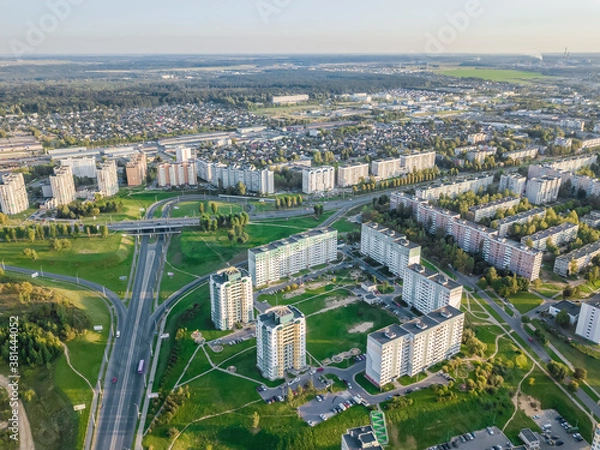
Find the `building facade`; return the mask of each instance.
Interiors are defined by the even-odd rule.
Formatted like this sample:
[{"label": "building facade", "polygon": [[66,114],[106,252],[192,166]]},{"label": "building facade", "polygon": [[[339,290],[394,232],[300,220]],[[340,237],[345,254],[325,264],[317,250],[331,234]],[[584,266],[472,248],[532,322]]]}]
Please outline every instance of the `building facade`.
[{"label": "building facade", "polygon": [[420,263],[421,247],[408,241],[405,236],[375,223],[363,223],[361,234],[361,253],[372,258],[378,262],[387,266],[391,273],[404,279],[406,268],[411,265]]},{"label": "building facade", "polygon": [[321,167],[309,168],[302,169],[302,192],[308,194],[327,192],[333,190],[335,186],[335,171],[334,167],[325,166]]},{"label": "building facade", "polygon": [[516,214],[497,221],[497,225],[498,235],[502,237],[506,236],[510,232],[512,227],[516,224],[521,224],[528,223],[537,218],[544,218],[546,214],[545,208],[535,208],[528,211],[526,211]]},{"label": "building facade", "polygon": [[359,184],[363,180],[368,180],[369,176],[369,165],[366,163],[351,163],[349,164],[338,166],[337,181],[338,186],[343,188],[353,186]]},{"label": "building facade", "polygon": [[464,314],[455,308],[448,306],[401,325],[395,324],[369,334],[367,342],[366,377],[379,388],[403,376],[415,376],[435,364],[450,358],[459,352],[461,344],[464,325]]},{"label": "building facade", "polygon": [[302,370],[306,365],[306,329],[305,316],[295,306],[280,306],[268,310],[263,314],[259,315],[256,328],[257,366],[263,377],[272,380],[284,378],[287,370]]},{"label": "building facade", "polygon": [[191,160],[186,162],[176,163],[162,163],[157,168],[157,184],[159,187],[182,186],[186,185],[191,186],[197,185],[197,167],[195,161]]},{"label": "building facade", "polygon": [[514,173],[515,174],[509,174],[501,175],[499,186],[499,191],[503,191],[507,189],[518,196],[522,196],[525,191],[527,182],[527,178],[518,174]]},{"label": "building facade", "polygon": [[208,182],[214,186],[218,186],[223,188],[234,187],[240,182],[245,185],[248,191],[266,195],[275,194],[274,179],[274,172],[268,169],[257,169],[253,166],[228,165],[221,163],[197,160],[197,169],[198,177]]},{"label": "building facade", "polygon": [[427,314],[442,307],[449,306],[459,309],[461,304],[463,287],[447,277],[425,267],[419,264],[413,264],[406,269],[402,292],[402,300],[422,313]]},{"label": "building facade", "polygon": [[400,155],[400,161],[402,170],[406,173],[410,173],[416,171],[420,171],[433,168],[435,164],[436,153],[432,151],[428,152],[414,152],[408,154]]},{"label": "building facade", "polygon": [[472,207],[468,209],[467,217],[474,222],[478,222],[485,218],[494,217],[498,211],[511,209],[519,205],[520,199],[513,197],[502,198],[485,204]]},{"label": "building facade", "polygon": [[288,238],[273,242],[269,244],[248,250],[248,262],[249,272],[255,286],[260,286],[277,281],[284,277],[296,274],[302,270],[333,261],[337,258],[337,230],[330,228],[312,229],[304,233],[293,235]]},{"label": "building facade", "polygon": [[600,304],[597,298],[590,301],[582,301],[581,308],[576,328],[576,334],[596,344],[600,344]]},{"label": "building facade", "polygon": [[531,235],[522,237],[521,243],[525,245],[531,244],[531,247],[538,250],[545,251],[547,247],[547,243],[549,239],[556,246],[561,246],[569,242],[574,241],[577,237],[579,226],[572,223],[566,222],[557,226],[542,230]]},{"label": "building facade", "polygon": [[67,205],[73,202],[77,199],[76,191],[72,171],[70,166],[62,166],[58,168],[54,168],[54,175],[49,177],[55,206]]},{"label": "building facade", "polygon": [[192,150],[190,147],[178,146],[176,148],[176,162],[181,163],[186,162],[192,159]]},{"label": "building facade", "polygon": [[565,277],[569,275],[577,273],[591,264],[594,257],[600,254],[600,241],[597,241],[590,244],[586,245],[567,254],[556,257],[553,271],[559,275]]},{"label": "building facade", "polygon": [[497,268],[509,270],[515,274],[532,281],[538,278],[542,264],[543,252],[533,249],[514,241],[497,236],[492,236],[489,241],[489,250],[484,255],[486,262]]},{"label": "building facade", "polygon": [[397,177],[401,175],[404,171],[402,167],[402,162],[401,158],[390,158],[392,157],[374,161],[371,162],[371,173],[379,180],[383,180]]},{"label": "building facade", "polygon": [[105,198],[114,196],[118,193],[119,189],[117,169],[115,161],[108,161],[102,163],[97,171],[98,192]]},{"label": "building facade", "polygon": [[142,152],[138,152],[131,156],[130,161],[126,165],[126,171],[127,183],[129,187],[140,186],[146,182],[147,170],[147,162],[146,155]]},{"label": "building facade", "polygon": [[9,173],[7,174],[0,174],[0,211],[7,215],[14,215],[23,212],[29,208],[29,201],[22,173]]},{"label": "building facade", "polygon": [[433,186],[416,189],[416,197],[425,200],[437,200],[443,195],[453,198],[463,193],[470,191],[477,192],[481,189],[485,189],[493,183],[494,175],[484,175],[480,176],[450,183],[444,183]]},{"label": "building facade", "polygon": [[70,157],[68,158],[64,158],[59,160],[61,168],[67,166],[71,167],[73,175],[79,177],[86,177],[90,178],[95,179],[97,174],[96,165],[96,157],[88,157],[74,158]]},{"label": "building facade", "polygon": [[533,178],[528,180],[526,190],[526,195],[530,203],[534,205],[538,205],[555,202],[558,198],[559,190],[561,186],[562,182],[560,177],[546,176],[538,178]]},{"label": "building facade", "polygon": [[216,328],[220,330],[232,330],[236,324],[246,324],[252,321],[254,317],[253,312],[253,299],[252,280],[247,274],[234,267],[230,267],[219,271],[215,274],[211,275],[210,280],[211,318]]}]

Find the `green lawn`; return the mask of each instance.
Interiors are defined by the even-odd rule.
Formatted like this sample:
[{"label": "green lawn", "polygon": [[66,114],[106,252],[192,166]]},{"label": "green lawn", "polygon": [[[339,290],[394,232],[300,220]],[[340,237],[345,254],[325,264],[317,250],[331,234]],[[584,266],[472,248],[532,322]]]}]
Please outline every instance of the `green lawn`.
[{"label": "green lawn", "polygon": [[461,78],[478,78],[491,81],[500,82],[505,82],[522,83],[540,79],[549,78],[537,72],[482,68],[468,67],[460,67],[456,68],[444,68],[439,71],[444,75]]},{"label": "green lawn", "polygon": [[[200,216],[199,207],[200,203],[204,204],[205,213],[209,214],[213,214],[208,201],[183,201],[171,208],[171,217],[177,218],[188,217],[196,217]],[[243,205],[236,203],[212,202],[217,204],[217,214],[235,214],[244,211]]]},{"label": "green lawn", "polygon": [[525,314],[543,303],[542,299],[533,293],[527,292],[520,292],[508,298],[508,299],[515,307],[521,314]]},{"label": "green lawn", "polygon": [[339,233],[345,233],[357,231],[360,231],[361,227],[362,226],[358,224],[353,222],[349,222],[346,218],[344,218],[337,220],[332,226],[332,228],[336,229]]},{"label": "green lawn", "polygon": [[[98,237],[87,238],[82,236],[75,239],[70,239],[73,249],[59,252],[51,251],[48,241],[37,241],[33,243],[21,241],[8,243],[4,242],[0,243],[0,255],[5,264],[41,271],[73,276],[77,275],[81,278],[101,284],[123,296],[126,289],[127,281],[120,281],[119,276],[129,276],[132,262],[134,243],[133,238],[120,236],[122,234],[114,234],[105,239]],[[32,248],[38,253],[38,260],[34,262],[31,258],[27,258],[23,254],[24,248]]]},{"label": "green lawn", "polygon": [[[362,352],[366,352],[366,338],[368,333],[384,327],[393,323],[398,323],[398,319],[390,315],[379,307],[369,305],[363,302],[358,302],[307,318],[307,351],[320,360],[326,359],[341,352],[348,351],[353,348],[359,348]],[[359,333],[348,333],[354,326],[370,321],[374,324],[367,332]]]}]

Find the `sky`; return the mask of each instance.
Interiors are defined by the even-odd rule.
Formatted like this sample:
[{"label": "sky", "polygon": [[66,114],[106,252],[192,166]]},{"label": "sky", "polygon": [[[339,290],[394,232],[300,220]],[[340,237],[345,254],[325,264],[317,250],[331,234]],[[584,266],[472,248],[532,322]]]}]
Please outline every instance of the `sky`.
[{"label": "sky", "polygon": [[536,55],[543,53],[562,53],[567,46],[572,53],[600,52],[600,28],[595,21],[600,15],[600,1],[596,0],[431,0],[414,1],[396,0],[79,0],[0,0],[0,55],[90,54],[239,54],[350,53],[356,54],[385,53],[390,54],[413,53],[510,53]]}]

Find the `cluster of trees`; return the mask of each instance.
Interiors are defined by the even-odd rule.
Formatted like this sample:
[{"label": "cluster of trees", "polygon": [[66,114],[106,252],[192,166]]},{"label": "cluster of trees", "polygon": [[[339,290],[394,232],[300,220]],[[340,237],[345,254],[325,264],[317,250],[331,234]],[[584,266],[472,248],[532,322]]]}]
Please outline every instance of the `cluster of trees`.
[{"label": "cluster of trees", "polygon": [[316,206],[315,204],[313,208],[315,216],[318,217],[322,216],[324,212],[324,205],[322,204],[317,204]]},{"label": "cluster of trees", "polygon": [[[474,331],[470,328],[465,328],[463,332],[462,343],[465,354],[470,356],[474,356],[483,357],[487,348],[487,344],[484,343],[477,338]],[[452,369],[450,366],[448,371]]]},{"label": "cluster of trees", "polygon": [[67,239],[60,239],[54,238],[50,240],[50,246],[51,250],[58,252],[62,251],[63,250],[70,250],[72,247],[72,242]]},{"label": "cluster of trees", "polygon": [[295,170],[291,170],[287,167],[280,168],[282,169],[274,171],[274,182],[276,190],[282,190],[286,191],[298,189],[301,189],[302,185],[302,172]]},{"label": "cluster of trees", "polygon": [[[524,236],[532,235],[538,231],[541,231],[561,224],[565,222],[570,222],[575,224],[579,223],[579,220],[577,212],[573,210],[565,216],[559,216],[554,208],[547,208],[545,217],[540,217],[532,219],[529,223],[515,224],[509,229],[509,237],[519,240]],[[492,222],[492,227],[496,226],[498,225]]]},{"label": "cluster of trees", "polygon": [[313,162],[316,166],[324,164],[331,164],[335,162],[336,158],[333,152],[331,151],[326,151],[322,153],[318,150],[313,153]]},{"label": "cluster of trees", "polygon": [[[51,332],[47,331],[35,324],[27,322],[22,322],[17,335],[17,351],[19,359],[19,364],[23,366],[42,366],[52,361],[60,352],[62,348],[59,338]],[[9,361],[10,350],[11,344],[11,336],[7,328],[0,328],[0,356],[7,364]]]},{"label": "cluster of trees", "polygon": [[[164,399],[162,407],[157,415],[152,422],[151,429],[153,425],[159,425],[169,424],[174,416],[185,400],[190,398],[189,386],[186,386],[178,388],[168,393],[168,394]],[[175,437],[178,433],[178,429],[171,428],[168,432],[171,437]],[[164,392],[158,395],[164,395]],[[160,396],[158,400],[162,400]]]},{"label": "cluster of trees", "polygon": [[97,216],[103,213],[114,213],[122,211],[123,207],[122,201],[101,200],[94,202],[88,202],[84,203],[79,201],[74,202],[68,205],[63,205],[57,208],[57,218],[74,220],[86,217]]},{"label": "cluster of trees", "polygon": [[[27,226],[11,227],[3,227],[0,231],[0,239],[9,242],[15,242],[21,240],[27,240],[32,243],[36,241],[51,240],[55,240],[60,237],[75,237],[79,236],[80,228],[77,224],[74,225],[62,223],[53,224],[47,225],[43,225],[39,224]],[[89,236],[99,234],[104,238],[108,237],[109,231],[107,225],[84,225],[83,230]],[[55,245],[51,244],[52,248]]]},{"label": "cluster of trees", "polygon": [[434,168],[417,171],[408,174],[402,177],[376,182],[373,177],[369,177],[369,179],[362,179],[358,186],[353,186],[353,192],[356,194],[360,192],[369,192],[408,185],[436,179],[440,174],[439,168],[436,165]]},{"label": "cluster of trees", "polygon": [[488,362],[476,364],[474,375],[475,375],[474,379],[470,378],[465,383],[467,391],[479,394],[486,392],[490,394],[495,394],[504,384],[505,377],[510,369],[514,368],[514,363],[511,361],[504,362],[501,358],[497,358]]},{"label": "cluster of trees", "polygon": [[294,208],[303,204],[303,198],[301,194],[294,195],[288,195],[280,196],[276,197],[275,201],[275,205],[276,209],[283,209]]},{"label": "cluster of trees", "polygon": [[[214,232],[220,229],[228,229],[228,238],[232,241],[236,239],[241,243],[245,243],[250,238],[245,231],[246,226],[249,222],[249,215],[245,212],[240,212],[242,213],[223,215],[225,214],[218,214],[212,218],[209,214],[203,213],[200,219],[200,230],[207,232]],[[217,209],[216,204],[212,203],[211,209],[214,213]]]},{"label": "cluster of trees", "polygon": [[489,285],[499,295],[505,298],[520,292],[525,292],[529,290],[530,281],[524,277],[513,275],[500,276],[495,267],[490,267],[487,271],[485,277],[481,277],[477,284],[482,289],[486,289]]},{"label": "cluster of trees", "polygon": [[36,251],[33,249],[29,248],[25,248],[22,253],[23,253],[24,256],[33,260],[34,262],[38,260],[38,256]]}]

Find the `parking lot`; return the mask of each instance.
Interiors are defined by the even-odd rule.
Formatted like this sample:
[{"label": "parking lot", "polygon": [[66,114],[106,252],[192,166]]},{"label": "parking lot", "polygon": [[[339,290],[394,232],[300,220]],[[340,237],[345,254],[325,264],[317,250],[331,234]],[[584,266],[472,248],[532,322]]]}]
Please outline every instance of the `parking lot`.
[{"label": "parking lot", "polygon": [[342,403],[346,402],[345,408],[355,406],[353,399],[354,396],[349,390],[344,391],[332,394],[325,394],[321,396],[322,400],[315,399],[301,406],[298,410],[300,417],[308,423],[308,424],[313,426],[326,420],[338,413],[332,410],[337,407],[339,408]]},{"label": "parking lot", "polygon": [[453,437],[448,443],[439,444],[436,446],[430,447],[429,450],[443,450],[447,446],[451,449],[458,448],[468,450],[493,450],[495,445],[497,450],[499,446],[502,450],[514,448],[508,439],[498,427],[492,426],[494,427],[489,427],[492,433],[485,429]]},{"label": "parking lot", "polygon": [[[541,449],[550,449],[557,446],[571,450],[583,450],[589,448],[589,444],[583,440],[579,441],[572,436],[578,432],[573,432],[569,433],[568,429],[576,424],[566,423],[565,427],[556,419],[561,416],[554,410],[544,410],[538,415],[531,417],[542,430],[549,430],[540,434],[540,443]],[[549,429],[545,425],[550,425]]]}]

